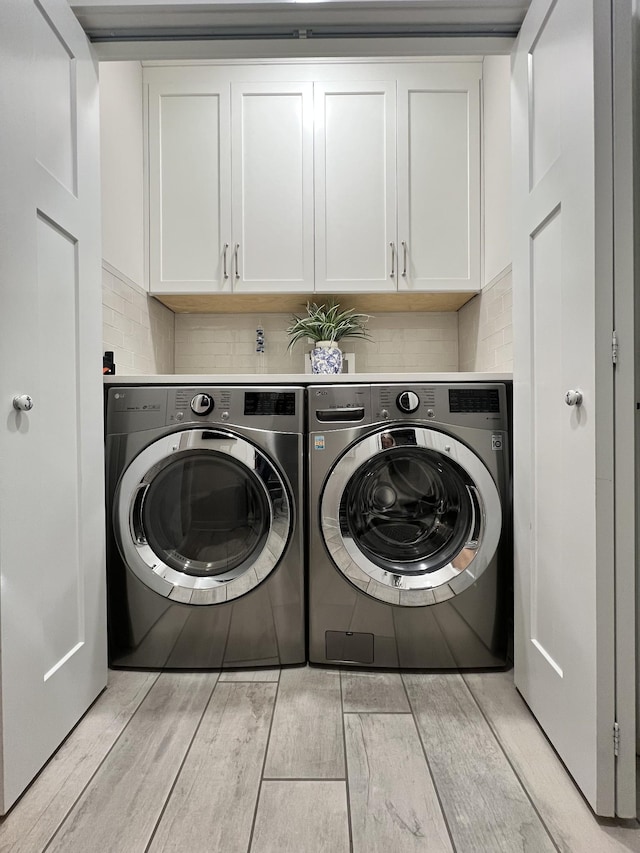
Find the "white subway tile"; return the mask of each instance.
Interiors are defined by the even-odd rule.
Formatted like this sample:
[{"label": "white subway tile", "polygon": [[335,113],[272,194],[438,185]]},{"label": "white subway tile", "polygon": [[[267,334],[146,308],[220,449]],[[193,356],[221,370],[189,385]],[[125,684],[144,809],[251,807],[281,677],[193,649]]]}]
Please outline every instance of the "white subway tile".
[{"label": "white subway tile", "polygon": [[503,330],[499,330],[485,339],[484,338],[484,342],[488,348],[493,351],[504,344],[504,335]]},{"label": "white subway tile", "polygon": [[125,348],[121,347],[114,350],[114,358],[118,372],[122,373],[125,367],[127,373],[133,366],[133,353]]},{"label": "white subway tile", "polygon": [[103,289],[103,302],[116,313],[123,314],[124,312],[125,303],[122,297],[108,288]]},{"label": "white subway tile", "polygon": [[138,327],[140,324],[140,309],[136,307],[129,302],[126,302],[124,309],[124,316]]},{"label": "white subway tile", "polygon": [[513,358],[513,348],[512,343],[506,343],[501,347],[496,350],[496,363],[504,364],[505,363],[512,362]]},{"label": "white subway tile", "polygon": [[152,360],[148,356],[140,355],[134,353],[134,368],[140,371],[141,374],[147,375],[151,373],[153,369],[153,365]]},{"label": "white subway tile", "polygon": [[104,350],[109,350],[115,347],[124,348],[124,336],[121,331],[108,325],[103,325]]}]

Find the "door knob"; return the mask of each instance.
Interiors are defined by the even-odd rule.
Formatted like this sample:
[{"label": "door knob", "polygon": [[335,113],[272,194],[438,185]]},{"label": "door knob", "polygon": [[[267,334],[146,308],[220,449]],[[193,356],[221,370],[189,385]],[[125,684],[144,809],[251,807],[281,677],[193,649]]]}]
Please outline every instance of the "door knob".
[{"label": "door knob", "polygon": [[34,404],[31,396],[25,394],[19,395],[13,397],[13,406],[16,410],[21,411],[30,411],[33,407]]},{"label": "door knob", "polygon": [[582,392],[578,390],[568,390],[565,395],[565,401],[568,406],[579,406],[582,404],[583,398]]}]

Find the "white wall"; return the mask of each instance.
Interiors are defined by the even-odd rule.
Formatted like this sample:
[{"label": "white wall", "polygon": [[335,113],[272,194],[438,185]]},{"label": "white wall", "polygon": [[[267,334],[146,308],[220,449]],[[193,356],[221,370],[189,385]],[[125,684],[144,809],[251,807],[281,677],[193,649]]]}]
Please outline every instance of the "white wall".
[{"label": "white wall", "polygon": [[489,285],[511,264],[511,153],[510,130],[510,56],[486,56],[483,62],[483,97],[484,103],[483,126],[484,192],[484,268],[483,285]]},{"label": "white wall", "polygon": [[139,62],[102,62],[99,69],[100,88],[103,258],[106,262],[140,287],[145,287],[144,252],[143,167],[143,129],[142,68]]}]

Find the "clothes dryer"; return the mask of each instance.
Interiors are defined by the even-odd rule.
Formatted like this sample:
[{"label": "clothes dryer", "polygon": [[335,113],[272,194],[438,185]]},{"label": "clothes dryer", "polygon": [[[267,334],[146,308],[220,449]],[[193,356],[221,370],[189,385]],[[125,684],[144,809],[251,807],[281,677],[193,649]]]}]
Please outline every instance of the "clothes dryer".
[{"label": "clothes dryer", "polygon": [[117,667],[185,669],[272,666],[305,662],[305,643],[302,499],[303,493],[304,389],[300,387],[142,386],[109,387],[106,404],[108,627],[110,664]]},{"label": "clothes dryer", "polygon": [[444,669],[505,667],[508,658],[512,562],[510,550],[510,481],[507,388],[504,384],[405,384],[315,386],[308,389],[309,429],[310,538],[309,559],[309,656],[312,663],[367,667]]}]

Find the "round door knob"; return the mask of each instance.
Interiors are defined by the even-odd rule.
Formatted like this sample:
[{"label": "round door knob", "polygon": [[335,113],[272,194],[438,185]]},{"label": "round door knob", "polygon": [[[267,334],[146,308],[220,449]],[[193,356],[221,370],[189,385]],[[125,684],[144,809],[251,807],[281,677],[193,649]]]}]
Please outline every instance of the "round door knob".
[{"label": "round door knob", "polygon": [[568,390],[565,395],[565,401],[568,406],[579,406],[582,404],[583,398],[582,392],[578,390]]},{"label": "round door knob", "polygon": [[31,396],[25,394],[19,395],[13,397],[13,406],[16,410],[21,411],[30,411],[33,407],[34,404]]},{"label": "round door knob", "polygon": [[418,395],[412,391],[404,391],[398,395],[396,402],[397,406],[402,412],[409,413],[413,413],[419,408],[420,402]]},{"label": "round door knob", "polygon": [[205,393],[201,393],[194,396],[191,401],[190,406],[193,413],[200,416],[204,416],[210,413],[213,409],[215,404],[213,398],[209,395]]}]

